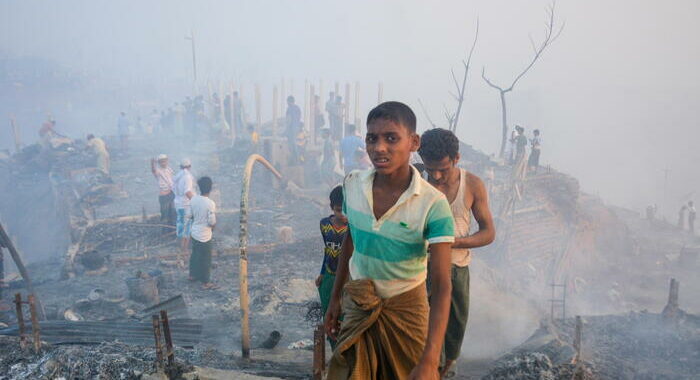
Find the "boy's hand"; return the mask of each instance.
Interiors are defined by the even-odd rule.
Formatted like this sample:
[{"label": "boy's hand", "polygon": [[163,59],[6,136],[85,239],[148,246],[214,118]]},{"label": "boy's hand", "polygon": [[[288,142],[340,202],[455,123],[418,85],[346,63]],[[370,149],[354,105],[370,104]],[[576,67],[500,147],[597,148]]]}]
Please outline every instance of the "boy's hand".
[{"label": "boy's hand", "polygon": [[337,335],[340,329],[340,325],[338,321],[341,313],[341,306],[339,300],[331,299],[326,315],[325,314],[324,326],[327,336],[334,340],[337,340]]},{"label": "boy's hand", "polygon": [[440,375],[437,366],[429,364],[423,361],[421,361],[411,372],[409,376],[409,380],[440,380]]},{"label": "boy's hand", "polygon": [[315,284],[317,288],[320,287],[320,286],[322,282],[323,275],[320,275],[316,278],[315,283]]}]

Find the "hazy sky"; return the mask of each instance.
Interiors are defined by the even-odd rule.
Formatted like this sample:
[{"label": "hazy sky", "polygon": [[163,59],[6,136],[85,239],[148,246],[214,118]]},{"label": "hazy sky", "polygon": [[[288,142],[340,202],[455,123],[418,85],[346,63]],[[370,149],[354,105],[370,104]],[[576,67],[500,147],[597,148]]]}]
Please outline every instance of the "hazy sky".
[{"label": "hazy sky", "polygon": [[[479,73],[484,65],[493,80],[506,85],[527,63],[533,54],[528,37],[541,39],[548,2],[539,0],[421,1],[74,1],[3,0],[0,4],[0,56],[37,56],[54,60],[72,69],[133,81],[190,80],[192,74],[189,44],[183,37],[195,30],[200,78],[233,80],[249,85],[258,82],[268,87],[284,78],[295,80],[295,90],[299,95],[305,79],[325,82],[327,91],[333,81],[361,81],[363,114],[376,99],[376,82],[384,82],[384,99],[401,100],[413,106],[423,128],[428,127],[416,100],[420,96],[435,122],[443,124],[442,105],[453,106],[447,91],[452,89],[449,68],[460,70],[460,63],[473,37],[477,16],[481,27],[469,82],[467,103],[459,127],[459,137],[486,152],[496,152],[500,141],[499,95],[483,83]],[[509,122],[543,130],[543,161],[578,177],[583,188],[615,204],[641,209],[645,204],[662,202],[664,168],[669,167],[668,216],[674,216],[683,195],[695,190],[700,201],[699,134],[700,68],[700,4],[697,0],[651,1],[560,0],[557,4],[558,19],[567,23],[563,34],[509,96]]]}]

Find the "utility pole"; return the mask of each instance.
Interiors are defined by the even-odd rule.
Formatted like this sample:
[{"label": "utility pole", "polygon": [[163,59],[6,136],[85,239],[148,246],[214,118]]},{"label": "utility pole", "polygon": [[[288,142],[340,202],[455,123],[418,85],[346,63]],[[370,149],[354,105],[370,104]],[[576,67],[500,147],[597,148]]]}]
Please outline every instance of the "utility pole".
[{"label": "utility pole", "polygon": [[192,61],[193,67],[194,87],[195,91],[195,95],[196,95],[197,89],[197,74],[196,57],[195,40],[193,31],[191,31],[190,36],[185,36],[185,39],[191,41]]}]

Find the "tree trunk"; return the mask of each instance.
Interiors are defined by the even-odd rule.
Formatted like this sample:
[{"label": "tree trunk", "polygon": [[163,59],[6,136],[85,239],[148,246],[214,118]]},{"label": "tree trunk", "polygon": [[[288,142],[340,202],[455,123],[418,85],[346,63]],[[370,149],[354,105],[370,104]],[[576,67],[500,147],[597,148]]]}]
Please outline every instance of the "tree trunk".
[{"label": "tree trunk", "polygon": [[508,136],[507,111],[506,106],[505,92],[500,90],[500,95],[502,111],[502,139],[499,156],[499,157],[503,159]]}]

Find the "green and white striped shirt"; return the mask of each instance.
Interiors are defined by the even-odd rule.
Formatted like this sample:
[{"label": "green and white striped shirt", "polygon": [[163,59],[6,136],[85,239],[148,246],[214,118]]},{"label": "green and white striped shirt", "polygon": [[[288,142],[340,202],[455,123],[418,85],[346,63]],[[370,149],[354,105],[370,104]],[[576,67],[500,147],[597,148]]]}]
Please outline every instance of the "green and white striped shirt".
[{"label": "green and white striped shirt", "polygon": [[372,279],[378,295],[383,298],[389,298],[413,289],[425,281],[427,273],[427,249],[429,244],[454,242],[454,222],[450,207],[444,195],[421,177],[419,172],[411,166],[413,173],[411,183],[395,204],[378,220],[374,217],[372,185],[376,171],[372,169],[363,171],[354,171],[347,175],[344,182],[344,197],[343,212],[347,216],[354,245],[354,252],[349,264],[350,275],[352,279]]}]

